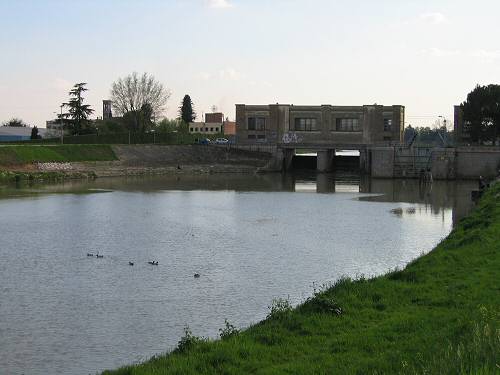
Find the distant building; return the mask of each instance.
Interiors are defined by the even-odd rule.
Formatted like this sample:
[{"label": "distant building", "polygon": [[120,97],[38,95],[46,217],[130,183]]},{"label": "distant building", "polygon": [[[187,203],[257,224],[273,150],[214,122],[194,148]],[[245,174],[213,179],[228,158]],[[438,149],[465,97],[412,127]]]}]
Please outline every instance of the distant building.
[{"label": "distant building", "polygon": [[[32,127],[20,127],[0,126],[0,142],[11,142],[27,140],[31,139],[31,135]],[[39,136],[44,137],[46,130],[42,128],[38,128],[38,132]]]},{"label": "distant building", "polygon": [[218,112],[216,113],[205,113],[205,122],[193,122],[189,124],[189,133],[197,133],[210,135],[223,133],[224,127],[224,115]]},{"label": "distant building", "polygon": [[210,123],[223,123],[224,121],[224,117],[223,113],[217,112],[215,113],[206,113],[205,116],[205,122]]},{"label": "distant building", "polygon": [[189,124],[189,132],[191,133],[212,134],[217,134],[222,132],[222,123],[217,123],[197,122],[193,122]]},{"label": "distant building", "polygon": [[[55,119],[53,120],[47,120],[46,123],[46,132],[44,138],[56,138],[61,136],[61,124],[59,119]],[[65,135],[69,134],[68,129],[64,129],[64,135]]]},{"label": "distant building", "polygon": [[470,134],[465,124],[463,114],[463,108],[459,105],[455,105],[454,108],[454,134],[453,134],[456,145],[467,144],[471,142],[470,138]]},{"label": "distant building", "polygon": [[236,134],[236,122],[234,121],[230,121],[226,119],[226,121],[224,121],[223,127],[223,131],[224,135],[229,136],[235,136]]},{"label": "distant building", "polygon": [[325,144],[352,145],[383,144],[402,143],[404,125],[405,107],[401,105],[385,106],[381,105],[345,106],[322,105],[312,106],[298,106],[286,104],[258,105],[236,104],[236,142],[243,144],[248,143],[287,144],[293,143],[318,145]]},{"label": "distant building", "polygon": [[103,100],[103,117],[102,117],[104,120],[113,118],[112,111],[112,101],[110,100]]}]

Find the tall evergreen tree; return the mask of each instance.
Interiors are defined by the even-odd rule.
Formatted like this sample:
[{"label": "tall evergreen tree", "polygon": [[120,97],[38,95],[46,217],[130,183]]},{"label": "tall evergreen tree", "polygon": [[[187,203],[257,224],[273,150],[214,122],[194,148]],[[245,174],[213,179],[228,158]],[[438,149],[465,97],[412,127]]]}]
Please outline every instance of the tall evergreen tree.
[{"label": "tall evergreen tree", "polygon": [[88,90],[86,87],[86,83],[77,83],[69,93],[70,98],[69,102],[64,104],[68,107],[68,117],[71,119],[70,122],[74,134],[82,134],[87,132],[86,125],[88,125],[88,117],[95,111],[89,107],[91,106],[83,103],[84,99],[82,93]]},{"label": "tall evergreen tree", "polygon": [[40,138],[39,133],[37,126],[34,126],[31,130],[31,135],[30,139],[33,140],[38,139]]},{"label": "tall evergreen tree", "polygon": [[193,107],[193,103],[189,95],[185,95],[183,99],[182,104],[179,111],[180,117],[184,123],[188,124],[192,122],[196,119],[196,114],[194,111]]}]

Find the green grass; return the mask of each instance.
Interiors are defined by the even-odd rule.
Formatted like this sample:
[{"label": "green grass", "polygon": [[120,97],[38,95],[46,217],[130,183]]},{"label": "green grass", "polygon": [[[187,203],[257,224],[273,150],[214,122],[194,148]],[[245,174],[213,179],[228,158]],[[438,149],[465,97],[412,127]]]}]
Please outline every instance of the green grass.
[{"label": "green grass", "polygon": [[18,145],[14,146],[0,146],[0,166],[13,166],[31,163],[35,161],[44,162],[71,162],[94,161],[103,161],[116,160],[116,156],[109,145],[55,145],[51,146],[33,145]]},{"label": "green grass", "polygon": [[241,332],[227,335],[222,340],[210,341],[193,337],[188,331],[174,352],[156,357],[145,363],[104,372],[108,375],[146,374],[499,374],[500,367],[500,182],[489,190],[475,211],[455,228],[450,235],[431,252],[408,265],[405,269],[372,279],[340,280],[333,286],[319,293],[294,310],[282,301],[275,302],[267,319]]}]

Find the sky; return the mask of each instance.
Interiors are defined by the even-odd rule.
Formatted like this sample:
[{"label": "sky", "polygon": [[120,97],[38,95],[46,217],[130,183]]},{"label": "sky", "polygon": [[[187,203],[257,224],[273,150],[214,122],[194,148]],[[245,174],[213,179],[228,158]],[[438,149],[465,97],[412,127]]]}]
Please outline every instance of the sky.
[{"label": "sky", "polygon": [[500,0],[490,0],[227,0],[0,0],[0,124],[16,116],[29,124],[45,127],[45,121],[54,117],[61,103],[68,100],[68,91],[75,82],[88,82],[86,100],[95,110],[93,117],[102,116],[102,100],[109,98],[111,85],[114,81],[135,71],[150,73],[172,92],[164,114],[169,118],[176,118],[183,95],[190,94],[199,117],[215,106],[229,118],[234,119],[236,103],[257,104],[282,103],[300,105],[328,105],[399,104],[406,106],[406,126],[434,126],[440,116],[453,119],[453,105],[461,103],[476,84],[500,83]]}]

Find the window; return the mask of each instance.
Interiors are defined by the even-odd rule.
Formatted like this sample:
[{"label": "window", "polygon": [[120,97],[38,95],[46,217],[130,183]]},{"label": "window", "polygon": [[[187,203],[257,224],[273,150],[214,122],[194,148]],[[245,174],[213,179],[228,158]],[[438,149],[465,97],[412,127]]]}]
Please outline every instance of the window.
[{"label": "window", "polygon": [[217,126],[215,129],[216,132],[219,132],[219,128]]},{"label": "window", "polygon": [[295,131],[316,131],[317,129],[317,119],[313,118],[295,118]]},{"label": "window", "polygon": [[258,134],[260,135],[257,135],[257,139],[258,139],[262,140],[266,138],[266,136],[262,134]]},{"label": "window", "polygon": [[208,132],[208,127],[205,127],[205,131]]},{"label": "window", "polygon": [[196,132],[198,132],[198,128],[196,126],[195,131]]},{"label": "window", "polygon": [[383,139],[385,141],[391,141],[392,137],[384,136]]},{"label": "window", "polygon": [[248,120],[248,130],[256,130],[261,131],[265,130],[266,120],[266,118],[264,117],[249,117]]},{"label": "window", "polygon": [[210,130],[212,133],[214,128],[212,127],[211,127]]},{"label": "window", "polygon": [[384,118],[384,131],[392,131],[392,119]]},{"label": "window", "polygon": [[193,132],[194,130],[194,128],[190,128],[190,132]]},{"label": "window", "polygon": [[361,131],[361,127],[359,119],[355,118],[337,118],[336,121],[336,131],[353,132]]},{"label": "window", "polygon": [[248,137],[248,139],[254,139],[257,137],[253,134],[249,134]]}]

